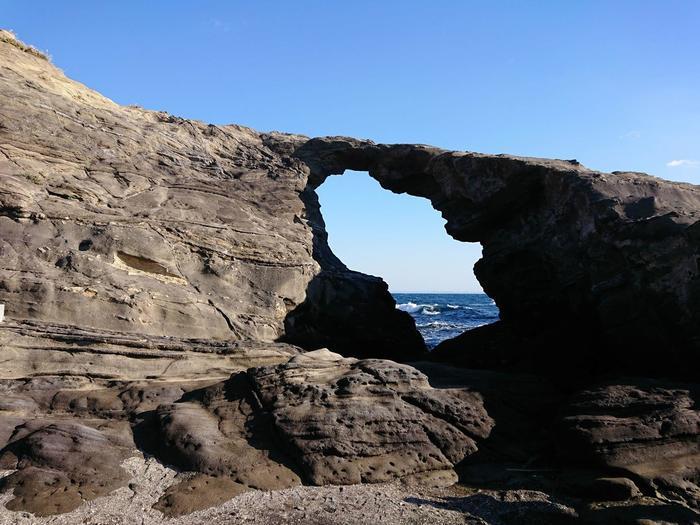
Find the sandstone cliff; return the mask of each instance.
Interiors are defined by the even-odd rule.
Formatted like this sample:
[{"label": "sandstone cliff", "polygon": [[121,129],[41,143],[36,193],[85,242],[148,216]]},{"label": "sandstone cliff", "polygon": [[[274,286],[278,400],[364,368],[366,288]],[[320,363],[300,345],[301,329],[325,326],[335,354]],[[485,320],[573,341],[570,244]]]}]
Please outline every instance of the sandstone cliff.
[{"label": "sandstone cliff", "polygon": [[[63,523],[108,518],[121,524],[142,513],[152,522],[209,508],[224,509],[226,501],[249,490],[289,490],[268,495],[292,514],[325,492],[303,491],[300,485],[380,484],[398,480],[435,490],[460,480],[464,485],[438,501],[433,491],[423,518],[475,523],[568,522],[581,518],[596,524],[633,518],[692,523],[700,508],[700,415],[697,409],[699,188],[634,173],[599,173],[575,162],[448,151],[421,145],[384,145],[343,137],[316,138],[205,124],[135,107],[122,107],[66,77],[40,53],[0,31],[0,300],[7,316],[0,326],[0,466],[1,518],[11,523],[30,517],[66,513]],[[315,189],[328,177],[348,169],[365,170],[389,190],[428,198],[447,221],[447,232],[458,240],[483,243],[483,257],[474,272],[501,310],[501,321],[443,343],[429,356],[410,316],[397,310],[383,280],[351,271],[330,250]],[[374,494],[397,508],[412,499],[412,490],[382,485]],[[347,523],[370,503],[338,488]],[[317,505],[311,514],[325,513],[335,513],[338,507]],[[417,516],[396,511],[398,522]],[[458,368],[435,360],[484,369]],[[192,522],[211,523],[207,514]]]},{"label": "sandstone cliff", "polygon": [[[391,354],[400,346],[404,357],[415,357],[424,349],[408,315],[396,311],[383,280],[350,272],[329,252],[316,197],[307,189],[308,169],[301,161],[277,154],[266,145],[266,136],[239,126],[212,126],[138,108],[120,106],[62,75],[52,64],[11,41],[2,45],[0,138],[2,142],[0,204],[2,235],[0,301],[6,305],[6,318],[140,335],[272,342],[284,336],[284,320],[304,302],[309,287],[324,269],[348,286],[337,286],[323,315],[330,318],[334,329],[359,338],[356,348],[359,354],[374,344],[374,355]],[[311,334],[303,318],[292,326],[308,346],[316,347],[334,343],[325,333]],[[342,349],[352,351],[350,339]]]}]

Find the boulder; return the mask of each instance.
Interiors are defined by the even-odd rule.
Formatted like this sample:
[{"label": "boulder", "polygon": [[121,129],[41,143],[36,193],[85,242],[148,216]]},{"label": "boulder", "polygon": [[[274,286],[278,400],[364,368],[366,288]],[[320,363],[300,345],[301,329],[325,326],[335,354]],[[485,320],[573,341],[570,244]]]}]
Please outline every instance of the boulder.
[{"label": "boulder", "polygon": [[302,481],[316,485],[370,483],[442,473],[442,478],[456,481],[453,466],[477,450],[477,442],[488,437],[493,424],[477,394],[466,400],[447,392],[431,388],[426,376],[410,366],[382,360],[361,360],[346,358],[324,349],[297,356],[282,365],[254,368],[232,377],[227,381],[185,396],[181,401],[158,408],[157,426],[159,434],[156,454],[166,462],[209,475],[227,476],[250,488],[272,488],[295,485]]},{"label": "boulder", "polygon": [[0,465],[16,471],[0,480],[0,490],[13,491],[13,497],[5,506],[11,510],[24,510],[39,516],[68,512],[78,507],[82,503],[107,494],[128,482],[129,477],[119,464],[132,454],[133,447],[128,426],[102,425],[100,429],[69,421],[35,421],[17,427],[9,443],[0,450]]},{"label": "boulder", "polygon": [[[680,499],[697,510],[700,506],[700,410],[696,407],[699,391],[697,384],[678,384],[640,379],[630,379],[589,388],[579,393],[571,400],[564,418],[559,444],[563,456],[568,463],[594,465],[616,472],[622,471],[637,480],[642,490],[660,493],[675,500]],[[610,482],[605,484],[612,488]]]},{"label": "boulder", "polygon": [[153,507],[169,517],[174,517],[189,514],[195,511],[218,505],[248,490],[245,486],[235,482],[227,477],[217,477],[200,474],[169,487]]}]

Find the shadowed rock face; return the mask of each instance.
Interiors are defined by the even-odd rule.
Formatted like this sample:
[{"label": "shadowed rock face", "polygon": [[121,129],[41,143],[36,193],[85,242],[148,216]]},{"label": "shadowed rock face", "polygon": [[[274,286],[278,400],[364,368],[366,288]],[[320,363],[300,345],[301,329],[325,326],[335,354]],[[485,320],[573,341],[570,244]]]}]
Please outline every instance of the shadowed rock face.
[{"label": "shadowed rock face", "polygon": [[[638,173],[617,172],[610,174],[589,170],[577,162],[447,151],[420,145],[384,145],[337,136],[300,142],[294,154],[309,165],[311,186],[320,185],[326,177],[348,169],[368,171],[385,189],[428,198],[447,221],[446,231],[457,240],[482,243],[484,256],[473,269],[485,291],[498,303],[502,321],[439,346],[434,353],[441,358],[475,366],[524,366],[539,372],[544,370],[592,373],[635,369],[654,374],[683,373],[699,363],[700,291],[698,264],[700,233],[700,187],[669,182]],[[664,350],[664,360],[658,358],[659,348]]]},{"label": "shadowed rock face", "polygon": [[562,424],[560,448],[568,461],[598,465],[626,472],[629,476],[637,478],[642,487],[665,495],[670,499],[683,501],[696,509],[700,507],[700,413],[697,402],[700,397],[700,390],[697,384],[674,384],[642,379],[631,379],[618,384],[614,383],[590,387],[574,396],[568,406]]}]

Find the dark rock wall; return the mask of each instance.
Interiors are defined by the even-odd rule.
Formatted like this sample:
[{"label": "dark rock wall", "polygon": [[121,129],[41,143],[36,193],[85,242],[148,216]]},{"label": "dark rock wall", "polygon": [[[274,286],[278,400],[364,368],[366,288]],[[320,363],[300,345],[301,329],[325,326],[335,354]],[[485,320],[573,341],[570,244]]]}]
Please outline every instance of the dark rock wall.
[{"label": "dark rock wall", "polygon": [[473,269],[485,291],[498,303],[502,319],[497,325],[466,334],[435,349],[435,356],[473,366],[503,365],[555,371],[565,368],[593,374],[617,369],[655,374],[691,372],[697,363],[700,314],[698,268],[698,232],[700,228],[700,187],[670,182],[639,173],[616,172],[611,174],[589,170],[577,162],[446,151],[421,145],[383,145],[341,137],[331,137],[300,143],[294,154],[311,168],[310,184],[320,185],[327,176],[349,169],[367,171],[387,190],[428,198],[447,221],[446,231],[457,240],[482,243],[484,256]]}]

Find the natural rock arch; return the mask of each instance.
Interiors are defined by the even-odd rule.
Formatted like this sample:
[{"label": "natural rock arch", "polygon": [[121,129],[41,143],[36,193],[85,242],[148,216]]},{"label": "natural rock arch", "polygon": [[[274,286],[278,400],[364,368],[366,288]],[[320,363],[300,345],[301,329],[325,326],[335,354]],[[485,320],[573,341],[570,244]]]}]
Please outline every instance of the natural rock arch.
[{"label": "natural rock arch", "polygon": [[[37,327],[55,335],[78,328],[142,337],[197,338],[226,342],[244,341],[269,342],[285,337],[311,347],[328,346],[345,353],[411,359],[427,356],[410,317],[397,312],[382,280],[351,272],[329,251],[314,189],[330,175],[349,169],[367,171],[388,190],[426,197],[447,220],[446,230],[456,239],[483,244],[483,257],[475,269],[476,276],[500,309],[502,321],[438,348],[434,355],[467,365],[609,371],[616,368],[657,374],[690,372],[698,363],[700,287],[698,283],[698,253],[700,189],[635,173],[599,173],[574,162],[448,151],[421,145],[384,145],[343,137],[317,138],[257,131],[237,126],[215,126],[117,104],[68,79],[50,63],[30,53],[8,36],[0,52],[8,65],[0,79],[5,104],[0,129],[3,141],[3,185],[0,189],[2,279],[0,302],[6,304],[6,326],[33,338]],[[29,345],[14,350],[30,370],[40,362],[50,370],[62,370],[62,352],[52,361]],[[34,85],[31,99],[21,95],[25,85]]]},{"label": "natural rock arch", "polygon": [[[571,371],[632,372],[645,368],[652,374],[696,374],[698,330],[698,188],[631,173],[601,174],[569,162],[451,152],[418,145],[379,145],[354,139],[265,134],[237,126],[215,126],[114,103],[71,80],[11,35],[0,31],[0,182],[0,301],[9,307],[0,328],[2,409],[0,413],[0,463],[16,472],[2,479],[0,490],[16,489],[10,508],[52,513],[68,510],[130,481],[121,465],[135,450],[153,450],[165,461],[200,473],[165,491],[163,504],[177,512],[227,499],[247,486],[272,489],[298,482],[285,468],[289,454],[311,483],[381,481],[414,476],[455,481],[454,464],[501,446],[510,465],[514,446],[524,468],[557,451],[565,457],[606,467],[597,475],[625,475],[657,498],[644,499],[644,507],[666,514],[675,508],[686,523],[697,513],[697,385],[616,378],[571,396]],[[412,359],[427,357],[409,317],[396,311],[383,281],[347,270],[329,251],[314,189],[326,176],[363,168],[390,190],[426,196],[448,219],[448,230],[456,239],[481,241],[485,252],[476,274],[504,312],[501,324],[467,333],[435,354],[468,365],[496,364],[554,370],[569,390],[558,397],[542,377],[461,370],[426,361],[414,367],[376,359],[356,360],[322,350],[311,353],[272,340],[285,335],[313,346],[331,346],[351,353]],[[132,486],[134,494],[155,493],[141,479]],[[139,497],[123,511],[143,514]],[[615,508],[640,517],[639,506]],[[487,479],[491,478],[494,455],[487,454]],[[518,469],[506,468],[509,489]]]},{"label": "natural rock arch", "polygon": [[[483,257],[475,267],[476,277],[501,310],[501,322],[470,332],[437,348],[434,356],[473,366],[511,366],[541,370],[566,368],[583,374],[618,369],[656,374],[682,372],[690,361],[697,362],[697,331],[700,301],[697,260],[700,190],[693,185],[668,182],[640,173],[625,172],[603,173],[587,169],[575,160],[565,161],[448,151],[421,145],[386,145],[340,137],[310,139],[277,135],[268,137],[269,144],[285,143],[285,150],[308,166],[307,208],[316,209],[314,190],[329,176],[349,170],[366,171],[387,190],[428,198],[447,221],[446,231],[457,240],[483,243]],[[667,349],[663,364],[655,357],[658,347]],[[316,234],[324,242],[322,227]]]}]

